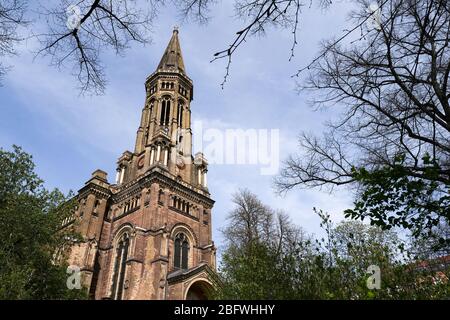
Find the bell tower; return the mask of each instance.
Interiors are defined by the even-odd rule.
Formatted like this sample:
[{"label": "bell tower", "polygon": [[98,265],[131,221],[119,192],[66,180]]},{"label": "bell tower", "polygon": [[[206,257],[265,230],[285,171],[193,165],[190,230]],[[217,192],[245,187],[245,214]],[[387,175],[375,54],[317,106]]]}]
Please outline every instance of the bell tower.
[{"label": "bell tower", "polygon": [[116,182],[118,185],[134,179],[145,172],[153,166],[158,166],[187,183],[206,188],[206,180],[207,164],[201,153],[193,157],[192,150],[191,110],[190,105],[193,98],[193,81],[187,76],[178,35],[179,31],[176,27],[155,72],[148,77],[145,82],[146,92],[146,100],[142,111],[140,124],[137,133],[134,153],[126,152],[120,157],[118,162]]}]

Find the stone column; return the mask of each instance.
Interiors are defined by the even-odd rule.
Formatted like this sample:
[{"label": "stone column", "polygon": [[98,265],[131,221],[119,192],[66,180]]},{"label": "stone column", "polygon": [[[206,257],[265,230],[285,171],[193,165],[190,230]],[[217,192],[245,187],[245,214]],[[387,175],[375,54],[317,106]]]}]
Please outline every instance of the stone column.
[{"label": "stone column", "polygon": [[155,155],[155,149],[152,145],[151,149],[150,162],[150,166],[153,165],[155,158],[154,159]]},{"label": "stone column", "polygon": [[119,184],[122,184],[124,179],[125,169],[125,167],[122,167],[121,170],[120,179]]},{"label": "stone column", "polygon": [[168,148],[165,148],[164,153],[164,165],[167,166],[168,166]]},{"label": "stone column", "polygon": [[117,184],[119,184],[120,178],[120,173],[121,175],[119,167],[116,171],[116,175],[115,182]]},{"label": "stone column", "polygon": [[205,169],[203,173],[203,185],[206,189],[207,185],[207,170]]},{"label": "stone column", "polygon": [[156,162],[159,162],[160,161],[161,149],[161,145],[158,145],[157,148]]}]

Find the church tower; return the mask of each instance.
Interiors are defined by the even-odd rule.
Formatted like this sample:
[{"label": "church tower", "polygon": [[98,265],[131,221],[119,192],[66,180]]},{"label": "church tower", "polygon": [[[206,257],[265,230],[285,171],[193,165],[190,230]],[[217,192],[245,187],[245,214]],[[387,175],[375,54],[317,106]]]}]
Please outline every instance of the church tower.
[{"label": "church tower", "polygon": [[216,250],[212,239],[211,212],[214,202],[211,198],[207,186],[207,162],[202,153],[192,155],[191,105],[193,98],[193,83],[187,74],[180,45],[178,29],[174,29],[172,36],[157,68],[145,81],[146,97],[136,137],[134,151],[125,151],[118,159],[115,183],[109,183],[105,172],[97,170],[77,194],[78,206],[74,219],[66,224],[75,226],[84,239],[70,248],[68,259],[70,264],[80,267],[84,286],[88,288],[92,299],[206,299],[214,286],[215,254]]},{"label": "church tower", "polygon": [[195,160],[192,156],[191,105],[193,98],[193,81],[187,76],[178,36],[178,30],[175,29],[167,47],[155,72],[146,79],[146,98],[145,105],[142,111],[141,120],[137,133],[134,153],[125,152],[119,160],[117,170],[116,183],[121,184],[131,181],[154,165],[160,166],[184,182],[195,185],[200,188],[206,189],[206,179],[207,165],[201,154],[197,155]]}]

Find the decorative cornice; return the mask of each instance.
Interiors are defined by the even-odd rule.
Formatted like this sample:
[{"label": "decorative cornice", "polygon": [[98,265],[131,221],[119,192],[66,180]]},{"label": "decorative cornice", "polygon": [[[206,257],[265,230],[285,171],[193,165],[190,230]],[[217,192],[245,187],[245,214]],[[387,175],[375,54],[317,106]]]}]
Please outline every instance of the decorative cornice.
[{"label": "decorative cornice", "polygon": [[137,194],[144,188],[150,187],[153,183],[157,182],[168,189],[173,190],[187,198],[195,202],[201,203],[209,209],[213,206],[215,201],[210,198],[208,193],[200,190],[182,181],[177,181],[175,177],[163,169],[157,166],[155,166],[148,171],[143,175],[133,181],[130,182],[124,186],[115,194],[112,197],[113,202],[117,203],[129,197]]},{"label": "decorative cornice", "polygon": [[129,264],[127,263],[131,263],[133,262],[143,264],[144,262],[143,260],[135,258],[130,258],[128,259],[127,259],[126,263]]},{"label": "decorative cornice", "polygon": [[111,222],[116,221],[122,219],[122,218],[127,216],[139,210],[142,207],[136,207],[132,209],[116,217],[115,217],[108,222]]},{"label": "decorative cornice", "polygon": [[152,264],[158,262],[164,262],[168,263],[169,261],[168,257],[166,256],[158,256],[157,258],[153,259],[150,263]]},{"label": "decorative cornice", "polygon": [[183,215],[196,221],[199,221],[199,218],[196,217],[187,213],[186,213],[179,209],[175,207],[171,206],[168,207],[168,208],[173,211],[177,212],[179,214]]},{"label": "decorative cornice", "polygon": [[186,75],[178,71],[166,71],[158,70],[153,73],[147,77],[146,81],[146,85],[154,80],[158,77],[172,78],[175,79],[179,77],[180,78],[185,81],[187,85],[193,86],[193,81]]},{"label": "decorative cornice", "polygon": [[112,195],[112,193],[110,189],[101,186],[97,184],[91,183],[89,183],[86,185],[78,191],[78,199],[83,198],[87,195],[92,193],[93,194],[101,198],[105,199],[109,199]]},{"label": "decorative cornice", "polygon": [[215,249],[216,249],[214,244],[212,243],[204,246],[202,246],[200,247],[199,245],[198,249],[199,249],[203,251],[203,250],[207,250],[210,249],[211,251],[215,251]]}]

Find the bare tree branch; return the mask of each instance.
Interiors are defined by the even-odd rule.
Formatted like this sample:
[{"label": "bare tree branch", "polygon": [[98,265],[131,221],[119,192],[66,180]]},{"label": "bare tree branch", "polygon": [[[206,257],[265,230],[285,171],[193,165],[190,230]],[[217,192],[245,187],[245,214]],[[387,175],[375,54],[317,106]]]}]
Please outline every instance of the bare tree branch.
[{"label": "bare tree branch", "polygon": [[[289,28],[293,34],[293,45],[291,49],[291,54],[290,59],[292,59],[297,41],[297,31],[301,9],[304,5],[303,1],[299,0],[243,0],[236,1],[235,8],[237,16],[247,20],[248,22],[242,29],[237,32],[233,41],[228,48],[215,53],[212,62],[221,59],[227,59],[226,73],[223,81],[221,85],[223,88],[228,78],[233,54],[246,40],[249,36],[259,34],[265,34],[267,28],[273,26],[285,28]],[[321,5],[329,2],[327,1],[320,1]]]},{"label": "bare tree branch", "polygon": [[217,2],[217,0],[172,0],[178,9],[182,18],[185,19],[191,19],[195,21],[203,24],[209,21],[209,14],[211,6]]},{"label": "bare tree branch", "polygon": [[17,31],[18,27],[25,25],[27,22],[24,17],[26,6],[24,1],[18,0],[1,0],[0,3],[0,70],[0,84],[3,77],[10,67],[4,64],[2,60],[6,56],[15,54],[15,45],[22,40]]},{"label": "bare tree branch", "polygon": [[[310,187],[332,186],[354,183],[352,169],[363,167],[369,170],[392,166],[398,154],[406,155],[404,165],[412,178],[431,179],[427,173],[429,166],[422,159],[429,154],[432,160],[439,164],[436,177],[431,178],[436,182],[449,185],[450,181],[450,110],[449,106],[450,90],[448,83],[450,64],[450,51],[448,47],[450,31],[450,5],[447,1],[433,0],[391,0],[382,8],[379,26],[371,29],[366,26],[364,31],[366,40],[359,45],[344,47],[333,41],[324,44],[323,57],[312,64],[306,82],[299,85],[299,93],[310,92],[319,93],[310,103],[319,109],[339,105],[345,107],[341,117],[329,124],[330,132],[322,139],[304,136],[300,139],[304,153],[288,160],[276,183],[280,191],[285,191],[299,185]],[[366,9],[366,1],[362,1],[362,9],[354,14],[355,21],[366,21],[369,14]]]},{"label": "bare tree branch", "polygon": [[133,42],[145,44],[150,41],[149,35],[151,28],[151,23],[155,15],[153,1],[148,2],[149,6],[145,8],[139,6],[138,2],[134,0],[123,1],[119,0],[79,0],[73,5],[68,1],[62,0],[57,7],[42,10],[41,15],[45,17],[47,22],[48,32],[35,35],[43,45],[42,49],[37,52],[37,56],[42,55],[49,55],[53,65],[60,67],[69,65],[80,84],[80,88],[83,93],[87,92],[91,93],[100,94],[104,91],[106,83],[104,68],[100,57],[104,49],[112,48],[118,55],[122,54],[129,46]]},{"label": "bare tree branch", "polygon": [[303,240],[304,234],[301,229],[292,224],[288,217],[285,213],[276,211],[262,203],[256,195],[245,189],[239,191],[233,195],[233,201],[235,208],[228,214],[227,218],[228,224],[222,231],[229,247],[244,248],[248,248],[257,243],[263,243],[275,249],[279,253],[298,244],[299,241]]}]

